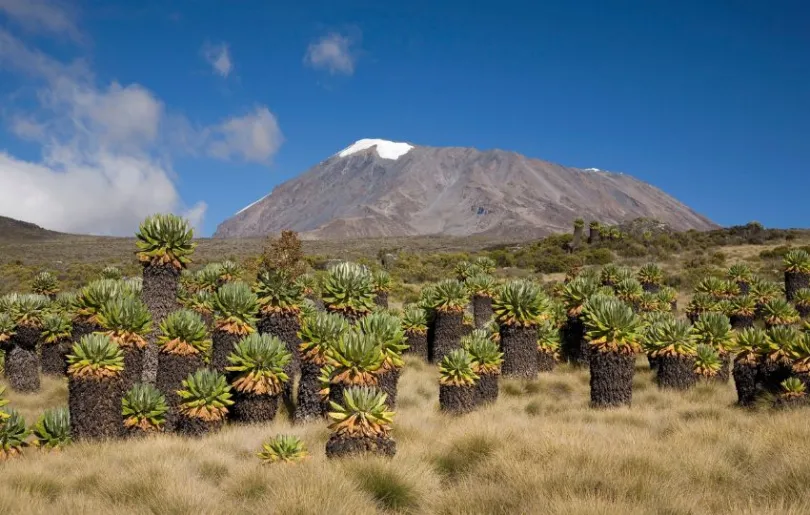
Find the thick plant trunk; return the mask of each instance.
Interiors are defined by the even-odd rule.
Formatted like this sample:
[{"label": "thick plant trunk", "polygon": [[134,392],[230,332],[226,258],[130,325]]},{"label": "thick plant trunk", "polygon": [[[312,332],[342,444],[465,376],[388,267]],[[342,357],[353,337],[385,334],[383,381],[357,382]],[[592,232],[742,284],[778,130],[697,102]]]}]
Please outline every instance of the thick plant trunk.
[{"label": "thick plant trunk", "polygon": [[427,336],[427,332],[423,332],[405,331],[406,341],[409,346],[408,348],[404,350],[404,354],[408,354],[415,355],[427,361],[428,359]]},{"label": "thick plant trunk", "polygon": [[694,371],[695,363],[695,358],[691,356],[669,355],[657,357],[657,370],[656,381],[659,387],[665,389],[686,390],[695,386],[697,382],[697,377]]},{"label": "thick plant trunk", "polygon": [[474,295],[472,299],[472,304],[475,324],[475,328],[479,329],[483,329],[492,317],[493,316],[492,299],[490,296]]},{"label": "thick plant trunk", "polygon": [[477,389],[476,385],[465,386],[443,385],[440,384],[439,391],[440,410],[452,414],[465,414],[473,411],[477,404]]},{"label": "thick plant trunk", "polygon": [[72,438],[77,441],[119,438],[123,431],[123,419],[121,401],[124,392],[122,377],[118,377],[98,379],[88,378],[69,377],[68,382],[70,424]]},{"label": "thick plant trunk", "polygon": [[346,437],[333,433],[327,442],[326,447],[326,454],[327,458],[336,458],[369,454],[386,457],[393,457],[396,453],[396,443],[390,436],[372,437]]},{"label": "thick plant trunk", "polygon": [[751,364],[734,361],[733,373],[734,381],[738,397],[738,405],[747,407],[753,405],[756,400],[758,394],[757,383],[757,368],[756,364]]},{"label": "thick plant trunk", "polygon": [[395,410],[396,406],[398,386],[398,382],[401,374],[401,368],[394,368],[392,369],[387,369],[378,375],[378,386],[381,391],[387,395],[386,403],[390,410]]},{"label": "thick plant trunk", "polygon": [[796,292],[801,289],[810,287],[810,275],[797,272],[784,272],[785,296],[787,300],[793,302]]},{"label": "thick plant trunk", "polygon": [[729,317],[732,329],[736,330],[740,330],[745,328],[749,328],[754,326],[755,317],[753,316],[732,315]]},{"label": "thick plant trunk", "polygon": [[661,287],[660,285],[652,283],[648,283],[642,282],[641,284],[644,291],[646,292],[653,293],[657,293],[660,291]]},{"label": "thick plant trunk", "polygon": [[427,350],[427,360],[433,363],[433,354],[435,346],[436,330],[436,314],[435,310],[425,310],[427,322],[426,340]]},{"label": "thick plant trunk", "polygon": [[241,336],[217,329],[213,331],[212,336],[211,362],[210,367],[220,373],[226,374],[226,368],[229,364],[227,357],[234,351],[236,344],[240,341]]},{"label": "thick plant trunk", "polygon": [[759,363],[757,374],[757,380],[758,388],[772,395],[778,395],[781,391],[781,383],[793,375],[792,366],[788,363],[777,363],[768,360],[764,360]]},{"label": "thick plant trunk", "polygon": [[740,295],[744,296],[749,294],[750,290],[750,284],[746,281],[738,281],[736,282],[738,286],[740,291]]},{"label": "thick plant trunk", "polygon": [[510,377],[535,378],[538,372],[537,343],[537,327],[528,327],[505,325],[500,327],[501,341],[501,346],[503,354],[502,375]]},{"label": "thick plant trunk", "polygon": [[98,325],[91,323],[83,321],[74,321],[71,336],[71,342],[74,344],[79,342],[82,337],[93,333],[101,329]]},{"label": "thick plant trunk", "polygon": [[389,304],[389,292],[377,292],[374,299],[374,303],[378,306],[388,310]]},{"label": "thick plant trunk", "polygon": [[542,351],[538,351],[537,355],[538,367],[538,372],[550,372],[554,370],[557,363],[557,359],[554,353]]},{"label": "thick plant trunk", "polygon": [[26,350],[35,351],[40,342],[41,332],[39,328],[22,325],[15,328],[15,333],[11,338],[12,344]]},{"label": "thick plant trunk", "polygon": [[598,228],[589,228],[589,231],[588,244],[596,244],[600,242],[600,234]]},{"label": "thick plant trunk", "polygon": [[480,374],[480,378],[476,386],[476,399],[479,404],[486,404],[493,403],[497,400],[499,393],[499,374],[491,373],[489,374]]},{"label": "thick plant trunk", "polygon": [[730,377],[730,372],[732,357],[728,352],[720,352],[719,356],[721,364],[721,368],[713,379],[715,381],[722,384],[728,384]]},{"label": "thick plant trunk", "polygon": [[300,375],[301,365],[300,348],[301,340],[298,335],[301,325],[298,315],[293,313],[279,313],[267,314],[261,313],[257,326],[260,333],[275,336],[285,343],[292,356],[291,362],[285,367],[285,371],[289,377],[289,381],[284,384],[284,389],[282,393],[282,399],[286,406],[288,413],[292,415],[295,411],[294,394],[294,386]]},{"label": "thick plant trunk", "polygon": [[562,332],[562,339],[561,352],[563,360],[577,366],[587,367],[589,363],[590,346],[585,338],[585,328],[582,319],[577,316],[568,316],[567,321]]},{"label": "thick plant trunk", "polygon": [[128,391],[134,384],[142,381],[143,375],[143,358],[145,349],[133,346],[129,347],[122,347],[124,358],[124,368],[122,376],[124,392]]},{"label": "thick plant trunk", "polygon": [[177,432],[185,436],[196,438],[202,437],[208,434],[216,432],[220,430],[224,423],[222,420],[216,421],[206,421],[198,418],[194,418],[181,414],[177,417],[176,428]]},{"label": "thick plant trunk", "polygon": [[630,406],[632,401],[632,386],[634,373],[635,357],[631,354],[627,355],[611,352],[600,352],[596,351],[591,353],[590,362],[590,384],[591,406],[596,407],[607,407]]},{"label": "thick plant trunk", "polygon": [[147,339],[148,344],[143,353],[142,362],[143,373],[142,380],[148,383],[155,383],[158,365],[158,349],[155,343],[160,331],[160,324],[168,314],[180,308],[177,298],[177,293],[180,271],[170,265],[163,265],[159,266],[145,265],[143,269],[143,284],[141,298],[151,313],[152,319],[153,331]]},{"label": "thick plant trunk", "polygon": [[67,362],[66,357],[69,351],[70,341],[59,341],[52,343],[43,343],[41,347],[40,354],[41,370],[44,375],[48,375],[62,377],[66,375],[67,367]]},{"label": "thick plant trunk", "polygon": [[440,363],[446,354],[454,350],[461,348],[460,342],[465,330],[463,326],[463,313],[459,312],[442,312],[440,311],[436,313],[435,331],[435,340],[431,355],[431,361],[435,363]]},{"label": "thick plant trunk", "polygon": [[6,352],[5,359],[5,377],[13,391],[23,393],[34,393],[39,391],[41,386],[40,381],[39,359],[35,350],[28,350],[15,345],[11,350]]},{"label": "thick plant trunk", "polygon": [[160,352],[158,358],[158,368],[156,378],[156,387],[164,394],[169,409],[166,415],[166,431],[172,431],[177,417],[177,409],[181,401],[177,391],[182,388],[182,381],[197,370],[204,367],[203,357],[199,354],[184,356]]},{"label": "thick plant trunk", "polygon": [[272,421],[275,417],[278,405],[278,396],[274,395],[255,395],[236,393],[232,410],[233,417],[237,421],[247,423],[260,423]]},{"label": "thick plant trunk", "polygon": [[319,377],[321,372],[321,367],[315,364],[306,361],[302,361],[301,376],[299,380],[297,402],[293,417],[295,422],[305,422],[311,420],[323,418],[326,414],[323,401],[319,392],[321,388]]},{"label": "thick plant trunk", "polygon": [[810,305],[806,305],[798,304],[795,307],[797,311],[801,318],[808,318],[809,315],[810,317]]},{"label": "thick plant trunk", "polygon": [[651,371],[655,371],[658,369],[659,363],[659,358],[652,356],[651,352],[646,354],[647,358],[649,367]]}]

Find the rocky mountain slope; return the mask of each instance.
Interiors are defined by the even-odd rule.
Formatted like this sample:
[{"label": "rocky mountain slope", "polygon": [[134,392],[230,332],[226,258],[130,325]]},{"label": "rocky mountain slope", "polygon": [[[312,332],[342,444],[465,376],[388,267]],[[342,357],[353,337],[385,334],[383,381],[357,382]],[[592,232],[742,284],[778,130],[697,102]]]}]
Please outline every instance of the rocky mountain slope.
[{"label": "rocky mountain slope", "polygon": [[715,224],[655,187],[627,175],[592,169],[571,168],[501,150],[480,151],[472,148],[415,146],[381,140],[360,140],[299,176],[276,187],[271,193],[220,224],[214,237],[240,237],[264,235],[290,229],[301,232],[304,237],[321,239],[441,234],[446,235],[540,236],[553,232],[569,230],[576,217],[612,224],[640,217],[656,219],[678,230],[716,228]]},{"label": "rocky mountain slope", "polygon": [[0,241],[25,241],[46,239],[55,238],[63,234],[47,230],[35,224],[3,216],[0,216]]}]

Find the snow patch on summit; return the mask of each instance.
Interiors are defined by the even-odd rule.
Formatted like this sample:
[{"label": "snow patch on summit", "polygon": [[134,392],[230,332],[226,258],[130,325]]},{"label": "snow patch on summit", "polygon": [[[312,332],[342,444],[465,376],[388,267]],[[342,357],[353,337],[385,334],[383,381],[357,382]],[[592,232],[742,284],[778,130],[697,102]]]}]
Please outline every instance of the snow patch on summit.
[{"label": "snow patch on summit", "polygon": [[263,200],[270,196],[270,194],[267,195],[254,202],[243,208],[237,212],[236,212],[234,216],[239,214],[243,212],[257,204]]},{"label": "snow patch on summit", "polygon": [[395,142],[379,139],[361,139],[338,153],[338,157],[345,157],[370,148],[375,146],[378,156],[384,159],[395,160],[404,155],[414,147],[407,143],[399,142]]}]

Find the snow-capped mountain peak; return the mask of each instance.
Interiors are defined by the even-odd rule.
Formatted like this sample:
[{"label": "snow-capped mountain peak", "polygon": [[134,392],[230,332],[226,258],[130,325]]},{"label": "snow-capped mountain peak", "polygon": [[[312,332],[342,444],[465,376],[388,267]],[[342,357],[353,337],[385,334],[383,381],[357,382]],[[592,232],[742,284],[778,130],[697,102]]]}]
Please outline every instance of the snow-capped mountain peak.
[{"label": "snow-capped mountain peak", "polygon": [[378,156],[384,159],[396,160],[411,150],[413,146],[407,143],[390,141],[379,139],[361,139],[336,154],[340,157],[345,157],[370,148],[375,147]]}]

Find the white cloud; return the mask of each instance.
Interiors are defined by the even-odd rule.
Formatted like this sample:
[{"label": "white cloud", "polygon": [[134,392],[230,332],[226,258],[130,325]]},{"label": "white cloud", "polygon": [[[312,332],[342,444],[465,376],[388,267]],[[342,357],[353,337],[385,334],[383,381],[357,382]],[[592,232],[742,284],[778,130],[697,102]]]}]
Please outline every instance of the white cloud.
[{"label": "white cloud", "polygon": [[103,89],[95,87],[93,75],[82,66],[66,65],[28,47],[9,34],[0,30],[0,42],[11,43],[0,47],[0,66],[27,74],[36,86],[37,114],[17,114],[11,118],[11,129],[18,136],[42,142],[42,158],[35,162],[18,159],[0,148],[0,214],[36,223],[50,229],[69,232],[116,235],[131,235],[144,217],[155,212],[186,212],[198,226],[205,212],[205,203],[200,203],[190,208],[183,203],[173,181],[175,175],[170,162],[163,157],[159,144],[164,117],[164,105],[148,90],[137,84],[123,86],[115,82]]},{"label": "white cloud", "polygon": [[4,12],[7,17],[31,32],[44,33],[50,33],[67,37],[75,41],[80,41],[84,39],[77,26],[77,11],[70,5],[60,0],[0,0],[0,12]]},{"label": "white cloud", "polygon": [[257,106],[253,112],[241,117],[233,117],[208,130],[207,149],[209,155],[222,159],[238,158],[251,162],[268,162],[277,151],[283,141],[283,137],[275,116],[265,106]]},{"label": "white cloud", "polygon": [[29,46],[0,28],[0,69],[20,73],[30,97],[20,104],[8,102],[5,109],[10,130],[19,137],[41,143],[41,158],[33,161],[18,159],[0,145],[0,214],[36,223],[49,229],[69,232],[114,235],[131,235],[145,216],[157,212],[174,212],[185,216],[197,229],[201,226],[207,206],[204,202],[185,204],[178,193],[171,157],[181,154],[268,163],[281,145],[283,138],[275,117],[266,106],[258,106],[244,116],[231,117],[215,125],[195,127],[183,114],[171,112],[155,94],[142,85],[113,82],[100,87],[93,73],[83,60],[65,63]]},{"label": "white cloud", "polygon": [[322,37],[309,45],[303,61],[313,68],[327,70],[332,74],[340,74],[351,75],[354,73],[356,61],[356,55],[352,48],[354,42],[349,36],[345,36],[337,33],[331,33]]},{"label": "white cloud", "polygon": [[10,127],[13,133],[19,137],[26,140],[37,141],[41,140],[45,134],[46,127],[42,124],[30,118],[27,118],[23,116],[15,116],[11,121],[11,125]]},{"label": "white cloud", "polygon": [[202,54],[206,60],[212,67],[215,73],[223,77],[228,77],[233,67],[232,61],[228,44],[221,43],[217,45],[207,44],[203,45]]}]

